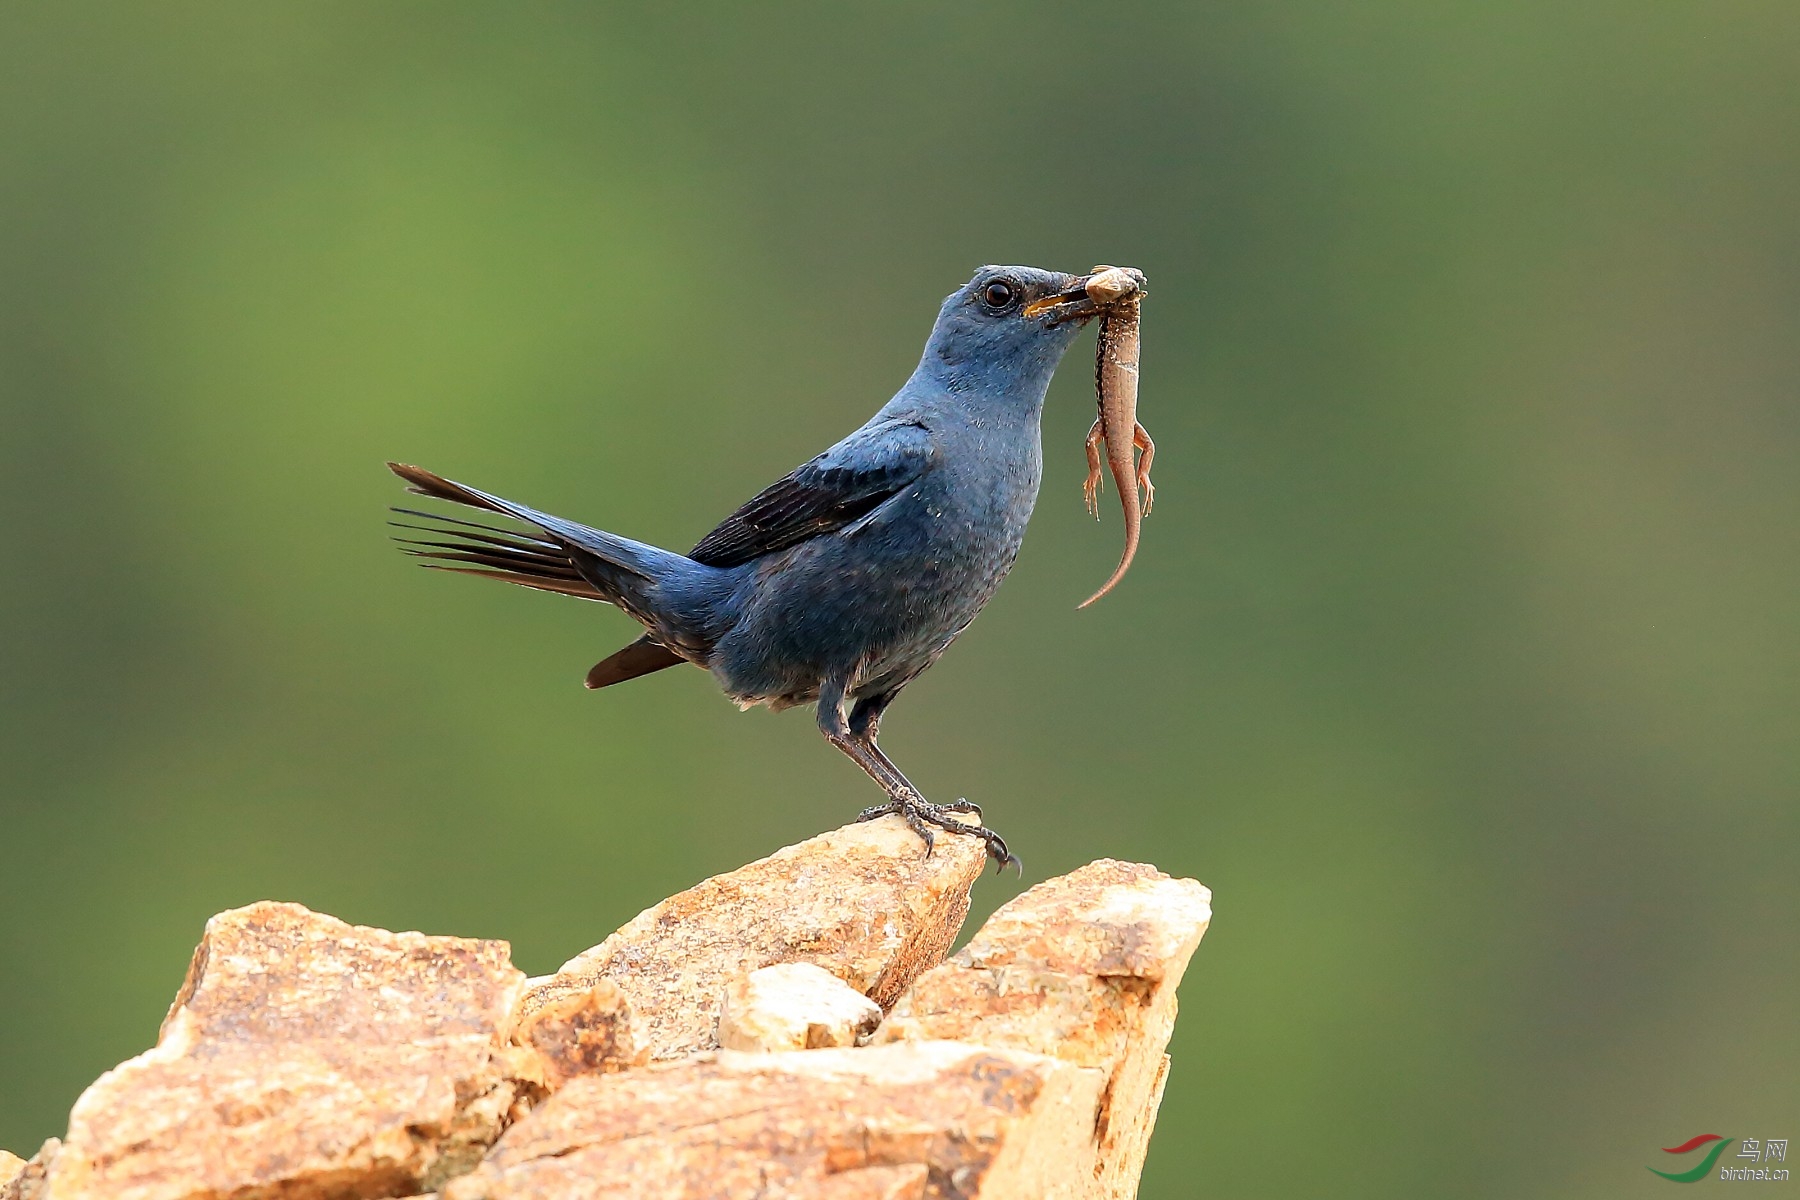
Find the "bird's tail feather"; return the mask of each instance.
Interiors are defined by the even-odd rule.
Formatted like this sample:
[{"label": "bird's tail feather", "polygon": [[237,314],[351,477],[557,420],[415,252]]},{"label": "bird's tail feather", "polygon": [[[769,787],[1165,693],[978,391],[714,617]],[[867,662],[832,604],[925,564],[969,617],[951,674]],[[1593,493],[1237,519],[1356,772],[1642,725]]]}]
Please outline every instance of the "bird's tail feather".
[{"label": "bird's tail feather", "polygon": [[537,527],[549,540],[586,553],[614,569],[630,572],[649,582],[691,563],[683,556],[540,511],[444,478],[416,466],[389,462],[389,468],[408,483],[410,492],[494,512]]},{"label": "bird's tail feather", "polygon": [[617,604],[649,625],[653,616],[642,604],[645,588],[684,569],[700,569],[683,556],[560,518],[467,486],[415,466],[388,463],[413,493],[489,511],[537,528],[533,533],[522,533],[450,517],[397,508],[397,514],[425,517],[438,525],[405,527],[436,535],[431,540],[400,538],[409,554],[428,560],[423,566],[499,579],[523,586]]},{"label": "bird's tail feather", "polygon": [[532,588],[593,600],[609,598],[582,576],[566,549],[553,542],[437,514],[396,507],[394,513],[442,523],[450,528],[396,521],[388,522],[396,528],[437,535],[431,540],[396,536],[405,553],[427,561],[421,564],[430,568],[497,579]]}]

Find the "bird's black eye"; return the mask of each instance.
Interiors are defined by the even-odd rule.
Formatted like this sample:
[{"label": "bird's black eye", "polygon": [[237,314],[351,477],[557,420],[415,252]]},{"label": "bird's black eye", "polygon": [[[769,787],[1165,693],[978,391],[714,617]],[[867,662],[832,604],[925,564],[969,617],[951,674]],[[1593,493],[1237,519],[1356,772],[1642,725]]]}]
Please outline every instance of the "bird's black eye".
[{"label": "bird's black eye", "polygon": [[1011,304],[1015,298],[1015,289],[1009,284],[1003,281],[994,281],[987,285],[983,293],[983,298],[987,306],[995,310],[1003,310]]}]

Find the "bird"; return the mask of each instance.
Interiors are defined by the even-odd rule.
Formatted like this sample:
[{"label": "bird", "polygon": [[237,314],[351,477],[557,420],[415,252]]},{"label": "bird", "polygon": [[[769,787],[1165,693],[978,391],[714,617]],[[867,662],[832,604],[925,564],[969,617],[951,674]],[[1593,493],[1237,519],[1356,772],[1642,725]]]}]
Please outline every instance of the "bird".
[{"label": "bird", "polygon": [[859,821],[898,813],[932,853],[937,829],[980,838],[998,870],[1021,863],[970,800],[932,804],[876,742],[882,718],[907,684],[931,666],[974,620],[1015,563],[1042,478],[1041,416],[1052,375],[1081,328],[1102,312],[1117,290],[1090,297],[1086,284],[1096,276],[990,264],[943,300],[916,370],[864,425],[749,499],[684,555],[558,517],[404,463],[388,463],[410,492],[508,518],[523,531],[399,506],[394,513],[432,523],[392,522],[423,537],[395,537],[423,565],[615,605],[644,627],[642,635],[589,670],[585,686],[602,689],[686,662],[709,671],[727,697],[743,708],[813,705],[819,731],[885,790],[887,801],[862,810]]}]

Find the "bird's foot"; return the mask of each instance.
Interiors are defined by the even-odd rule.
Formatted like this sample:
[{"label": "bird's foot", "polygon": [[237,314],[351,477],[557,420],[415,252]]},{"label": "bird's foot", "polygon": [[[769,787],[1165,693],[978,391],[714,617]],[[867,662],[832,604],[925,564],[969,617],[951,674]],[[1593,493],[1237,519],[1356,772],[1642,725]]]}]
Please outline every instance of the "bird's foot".
[{"label": "bird's foot", "polygon": [[[934,808],[941,812],[972,814],[979,818],[982,814],[982,810],[978,804],[965,798],[960,798],[954,802],[942,805],[932,805],[921,798],[914,801],[915,805],[930,808]],[[890,801],[867,808],[859,814],[857,821],[862,822],[901,812],[906,806],[899,801]]]},{"label": "bird's foot", "polygon": [[989,857],[995,861],[997,873],[1009,865],[1017,867],[1022,878],[1022,861],[1010,852],[1004,839],[995,832],[978,823],[972,825],[952,814],[974,814],[979,821],[981,814],[979,806],[965,799],[943,805],[934,804],[915,796],[904,796],[864,809],[856,819],[860,822],[894,814],[900,814],[925,844],[927,857],[932,853],[935,843],[934,827],[950,832],[982,838]]}]

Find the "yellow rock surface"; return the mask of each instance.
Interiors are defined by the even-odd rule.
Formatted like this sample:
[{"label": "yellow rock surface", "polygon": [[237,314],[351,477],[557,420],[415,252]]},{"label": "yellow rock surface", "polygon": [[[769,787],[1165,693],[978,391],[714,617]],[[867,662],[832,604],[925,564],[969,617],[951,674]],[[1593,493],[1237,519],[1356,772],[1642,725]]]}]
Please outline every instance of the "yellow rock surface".
[{"label": "yellow rock surface", "polygon": [[809,963],[783,963],[761,968],[727,986],[719,1022],[719,1040],[722,1048],[743,1051],[780,1051],[852,1046],[873,1031],[883,1016],[878,1005],[819,967]]},{"label": "yellow rock surface", "polygon": [[983,1200],[1057,1200],[1078,1195],[1092,1173],[1092,1125],[1104,1080],[1102,1073],[1041,1055],[948,1042],[922,1042],[873,1048],[763,1054],[716,1052],[628,1073],[578,1078],[500,1140],[478,1170],[449,1184],[443,1200],[546,1200],[655,1197],[659,1200],[714,1200],[725,1197],[979,1197]]},{"label": "yellow rock surface", "polygon": [[1146,865],[1101,860],[1027,890],[996,912],[963,950],[919,978],[900,1000],[873,1040],[883,1042],[946,1038],[1043,1053],[1104,1072],[1109,1083],[1093,1130],[1097,1149],[1092,1190],[1081,1194],[1110,1198],[1133,1197],[1170,1066],[1165,1051],[1177,1015],[1176,988],[1211,918],[1210,892],[1194,880],[1174,879]]},{"label": "yellow rock surface", "polygon": [[980,840],[941,832],[931,857],[901,818],[893,816],[834,830],[697,885],[646,910],[599,945],[566,963],[555,976],[534,982],[521,1008],[522,1021],[548,1001],[588,990],[606,979],[618,985],[643,1023],[653,1059],[669,1059],[716,1047],[717,1018],[725,986],[750,972],[778,962],[811,961],[887,1008],[919,973],[944,959],[967,913],[970,887],[987,861]]},{"label": "yellow rock surface", "polygon": [[48,1200],[210,1200],[249,1193],[284,1197],[394,1196],[424,1190],[478,1158],[503,1127],[517,1096],[516,1057],[503,1036],[525,979],[511,964],[506,943],[359,928],[293,904],[259,903],[212,918],[155,1048],[101,1076],[78,1100],[45,1189]]},{"label": "yellow rock surface", "polygon": [[556,997],[534,1007],[513,1029],[513,1041],[537,1053],[542,1081],[549,1090],[556,1090],[577,1075],[622,1070],[648,1063],[650,1050],[644,1036],[642,1022],[633,1012],[621,989],[607,979],[588,989]]},{"label": "yellow rock surface", "polygon": [[509,962],[506,943],[359,928],[293,904],[261,903],[213,917],[153,1049],[101,1076],[75,1104],[66,1140],[50,1140],[29,1163],[0,1153],[0,1200],[371,1200],[436,1192],[440,1200],[759,1196],[795,1200],[1123,1200],[1134,1192],[1166,1076],[1177,986],[1211,916],[1207,889],[1141,865],[1103,860],[1031,888],[998,911],[963,951],[945,960],[986,857],[978,840],[941,835],[931,858],[897,817],[838,829],[707,881],[651,908],[553,977],[528,982]]}]

